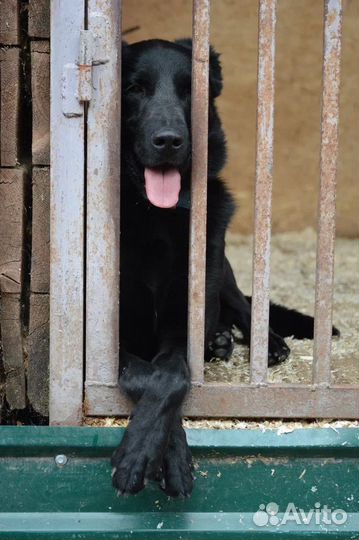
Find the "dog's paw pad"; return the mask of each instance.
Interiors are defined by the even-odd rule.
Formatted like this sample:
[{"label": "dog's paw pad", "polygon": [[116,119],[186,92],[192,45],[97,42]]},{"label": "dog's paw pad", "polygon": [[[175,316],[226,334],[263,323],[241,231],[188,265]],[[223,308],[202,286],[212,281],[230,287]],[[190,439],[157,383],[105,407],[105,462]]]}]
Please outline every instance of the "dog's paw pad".
[{"label": "dog's paw pad", "polygon": [[225,330],[221,332],[216,332],[213,338],[210,342],[208,346],[208,352],[207,356],[209,360],[218,359],[224,360],[228,360],[233,352],[234,344],[234,339],[232,334],[230,330]]},{"label": "dog's paw pad", "polygon": [[290,353],[290,348],[286,344],[282,337],[278,336],[272,333],[269,338],[268,364],[270,366],[276,365],[281,363],[285,361],[288,357]]}]

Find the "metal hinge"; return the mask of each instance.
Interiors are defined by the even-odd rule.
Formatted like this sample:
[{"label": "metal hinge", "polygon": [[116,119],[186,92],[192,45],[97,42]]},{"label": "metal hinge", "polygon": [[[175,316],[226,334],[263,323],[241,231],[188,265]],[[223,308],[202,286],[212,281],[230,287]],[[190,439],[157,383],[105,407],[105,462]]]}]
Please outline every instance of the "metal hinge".
[{"label": "metal hinge", "polygon": [[67,64],[64,66],[62,83],[62,106],[63,114],[68,117],[77,117],[83,115],[83,104],[90,101],[92,96],[93,86],[92,76],[93,67],[109,62],[108,40],[109,22],[105,16],[92,13],[89,16],[89,24],[93,30],[80,30],[79,51],[77,62]]}]

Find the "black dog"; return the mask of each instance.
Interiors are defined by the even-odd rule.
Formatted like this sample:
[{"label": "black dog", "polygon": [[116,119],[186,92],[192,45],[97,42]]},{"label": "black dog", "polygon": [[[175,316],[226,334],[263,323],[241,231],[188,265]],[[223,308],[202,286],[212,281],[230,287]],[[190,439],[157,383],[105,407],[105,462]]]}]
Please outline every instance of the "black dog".
[{"label": "black dog", "polygon": [[[121,387],[136,404],[130,424],[119,447],[113,455],[113,484],[121,494],[140,492],[148,478],[158,479],[167,494],[188,496],[192,489],[192,462],[180,416],[181,404],[189,388],[190,378],[186,355],[187,343],[187,304],[189,229],[189,197],[191,169],[191,40],[183,40],[172,43],[160,40],[151,40],[123,46],[123,85],[121,218]],[[226,158],[225,139],[215,105],[222,88],[221,69],[218,56],[211,48],[209,81],[210,87],[209,122],[208,205],[206,288],[206,315],[205,342],[208,356],[229,357],[232,351],[231,331],[234,325],[241,330],[244,339],[249,345],[250,333],[250,299],[245,297],[238,288],[230,265],[225,256],[225,233],[234,210],[233,199],[218,176]],[[282,337],[292,335],[300,338],[313,338],[313,319],[279,306],[271,306],[268,360],[270,365],[284,361],[290,352]]]}]

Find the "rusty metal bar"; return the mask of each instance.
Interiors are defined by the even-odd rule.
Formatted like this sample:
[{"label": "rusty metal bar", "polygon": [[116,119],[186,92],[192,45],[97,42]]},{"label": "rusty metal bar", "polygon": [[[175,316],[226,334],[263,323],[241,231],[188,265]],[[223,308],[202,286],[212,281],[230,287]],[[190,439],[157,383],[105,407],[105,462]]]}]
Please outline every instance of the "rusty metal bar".
[{"label": "rusty metal bar", "polygon": [[206,248],[207,177],[208,131],[208,83],[209,61],[209,24],[210,20],[209,9],[209,0],[193,0],[193,37],[192,60],[192,167],[191,200],[190,246],[189,255],[189,305],[188,328],[188,355],[191,372],[192,382],[199,384],[203,383],[204,371],[205,294]]},{"label": "rusty metal bar", "polygon": [[[258,417],[263,418],[336,418],[343,419],[348,418],[359,419],[359,386],[337,385],[329,388],[321,386],[303,385],[289,385],[273,384],[266,386],[215,384],[210,383],[197,387],[193,387],[183,406],[183,414],[192,417],[222,418],[227,417],[250,418]],[[96,416],[117,415],[129,415],[134,406],[118,390],[107,386],[92,386],[88,389],[87,398],[87,414]]]},{"label": "rusty metal bar", "polygon": [[251,347],[251,382],[257,384],[264,384],[267,380],[269,309],[270,253],[273,161],[274,92],[275,53],[276,0],[259,0],[259,31],[257,121],[256,175],[255,198],[255,219],[254,238],[252,302]]},{"label": "rusty metal bar", "polygon": [[120,231],[120,145],[121,65],[121,0],[87,0],[88,14],[88,27],[94,42],[91,61],[92,65],[92,97],[88,108],[87,139],[87,159],[86,288],[86,388],[93,383],[101,383],[117,387],[118,381],[119,353],[119,265]]},{"label": "rusty metal bar", "polygon": [[319,211],[318,222],[317,256],[315,302],[314,348],[313,383],[329,385],[331,377],[331,341],[334,268],[336,175],[337,169],[340,72],[341,46],[342,0],[325,0],[324,23],[323,95],[322,100],[320,177]]}]

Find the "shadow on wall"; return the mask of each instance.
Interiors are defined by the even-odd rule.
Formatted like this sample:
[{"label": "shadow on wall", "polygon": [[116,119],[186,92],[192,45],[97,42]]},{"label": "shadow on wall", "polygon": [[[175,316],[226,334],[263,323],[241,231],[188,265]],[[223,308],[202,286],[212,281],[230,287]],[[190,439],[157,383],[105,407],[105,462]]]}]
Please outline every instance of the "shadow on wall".
[{"label": "shadow on wall", "polygon": [[[309,226],[315,227],[319,178],[320,123],[323,2],[308,0],[278,0],[275,141],[275,150],[273,231],[278,232],[302,229]],[[211,41],[222,54],[225,85],[219,106],[228,139],[229,159],[223,176],[235,193],[240,208],[233,221],[232,230],[244,233],[251,233],[252,225],[255,149],[257,34],[257,2],[253,0],[212,0],[212,16]],[[359,56],[359,3],[355,0],[343,0],[344,11],[340,141],[337,206],[338,210],[337,229],[340,236],[358,237],[359,227],[359,184],[358,180],[359,160],[358,151],[359,139],[359,78],[358,74]],[[191,0],[124,0],[123,28],[139,27],[125,37],[130,42],[151,38],[172,39],[191,35]]]}]

